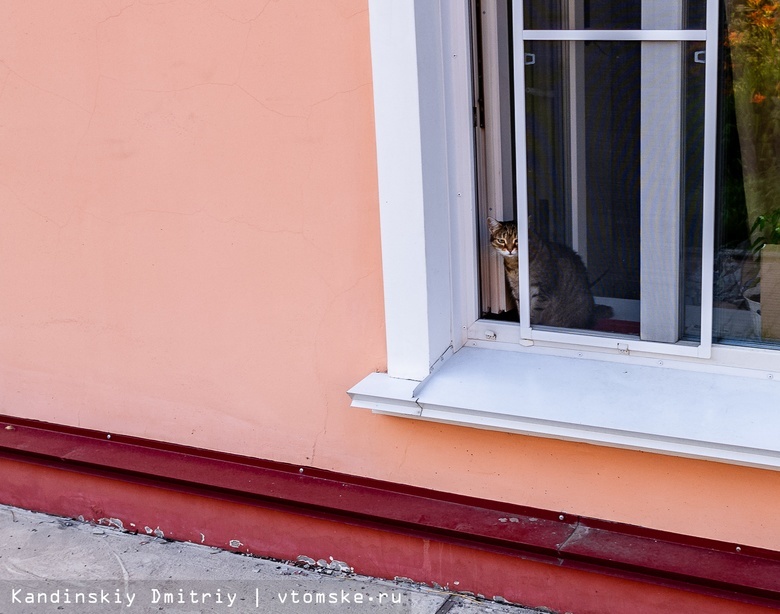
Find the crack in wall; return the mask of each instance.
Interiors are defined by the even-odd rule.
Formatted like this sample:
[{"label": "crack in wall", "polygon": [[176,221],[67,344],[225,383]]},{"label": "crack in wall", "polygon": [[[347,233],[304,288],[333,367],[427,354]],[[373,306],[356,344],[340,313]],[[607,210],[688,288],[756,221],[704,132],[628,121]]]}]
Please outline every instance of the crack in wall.
[{"label": "crack in wall", "polygon": [[64,101],[89,114],[91,111],[77,102],[54,91],[42,87],[23,76],[17,71],[10,67],[4,60],[0,60],[0,65],[4,66],[9,72],[3,84],[3,90],[6,86],[11,74],[12,75],[31,87],[39,91]]}]

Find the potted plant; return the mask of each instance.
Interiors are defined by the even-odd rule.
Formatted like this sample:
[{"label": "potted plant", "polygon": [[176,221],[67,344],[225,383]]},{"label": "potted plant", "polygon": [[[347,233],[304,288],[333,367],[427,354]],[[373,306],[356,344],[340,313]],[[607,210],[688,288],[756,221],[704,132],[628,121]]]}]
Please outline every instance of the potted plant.
[{"label": "potted plant", "polygon": [[760,293],[758,297],[746,295],[746,299],[760,300],[761,328],[761,338],[766,339],[780,339],[780,208],[775,208],[757,217],[751,229],[751,236],[755,237],[752,243],[752,249],[760,261]]}]

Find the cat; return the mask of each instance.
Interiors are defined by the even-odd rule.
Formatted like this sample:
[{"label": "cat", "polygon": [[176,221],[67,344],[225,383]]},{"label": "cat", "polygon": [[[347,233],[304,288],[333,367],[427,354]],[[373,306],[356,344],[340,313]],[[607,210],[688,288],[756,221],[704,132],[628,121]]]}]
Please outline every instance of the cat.
[{"label": "cat", "polygon": [[[536,325],[586,329],[593,328],[599,319],[612,317],[613,311],[611,307],[595,304],[591,291],[586,268],[581,259],[574,251],[565,245],[545,241],[529,229],[528,244],[529,251],[530,323]],[[519,284],[517,227],[514,221],[500,222],[489,216],[488,222],[492,247],[503,256],[506,276],[515,300],[519,304]]]}]

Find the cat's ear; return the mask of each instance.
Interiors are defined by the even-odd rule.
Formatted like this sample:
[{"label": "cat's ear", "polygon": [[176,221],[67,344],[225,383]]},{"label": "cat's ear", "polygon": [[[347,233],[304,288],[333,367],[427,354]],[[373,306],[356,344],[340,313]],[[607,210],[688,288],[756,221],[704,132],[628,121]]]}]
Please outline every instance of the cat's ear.
[{"label": "cat's ear", "polygon": [[491,217],[488,217],[487,220],[489,229],[491,233],[495,233],[501,226],[501,223]]}]

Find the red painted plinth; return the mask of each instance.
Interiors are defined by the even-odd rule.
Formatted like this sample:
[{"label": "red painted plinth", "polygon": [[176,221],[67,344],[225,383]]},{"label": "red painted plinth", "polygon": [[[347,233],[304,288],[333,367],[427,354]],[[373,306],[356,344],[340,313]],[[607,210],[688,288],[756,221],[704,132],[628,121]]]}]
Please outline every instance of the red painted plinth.
[{"label": "red painted plinth", "polygon": [[780,555],[765,551],[736,552],[732,546],[590,519],[560,516],[554,513],[323,472],[114,436],[109,442],[104,435],[7,418],[10,429],[0,431],[0,501],[24,508],[121,526],[130,531],[161,530],[166,538],[195,542],[261,556],[293,560],[299,555],[347,562],[357,573],[386,578],[402,577],[492,597],[499,596],[524,605],[580,614],[697,612],[739,614],[780,608]]}]

